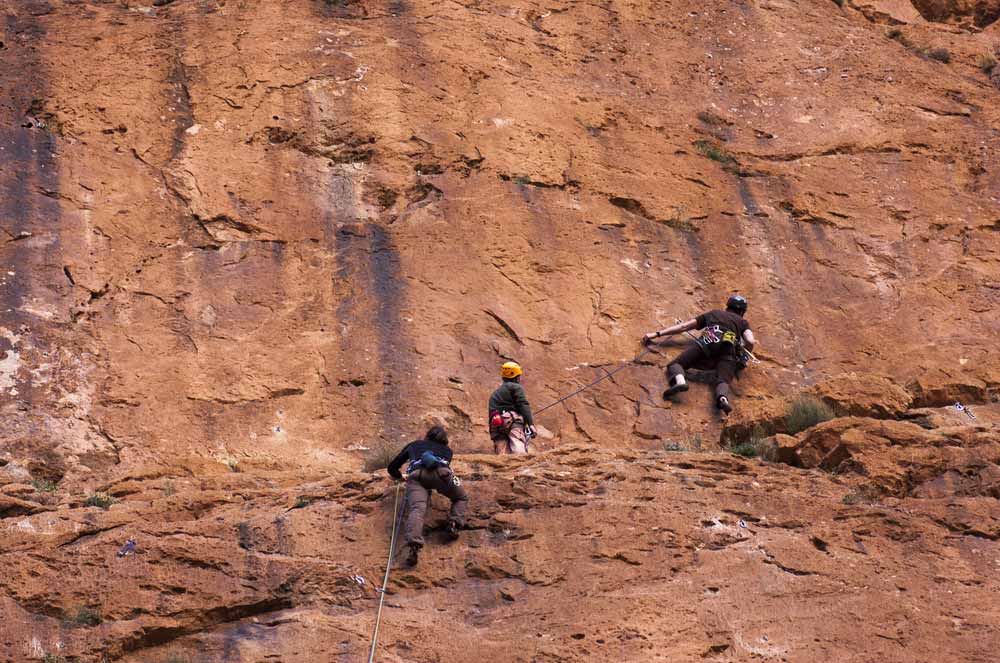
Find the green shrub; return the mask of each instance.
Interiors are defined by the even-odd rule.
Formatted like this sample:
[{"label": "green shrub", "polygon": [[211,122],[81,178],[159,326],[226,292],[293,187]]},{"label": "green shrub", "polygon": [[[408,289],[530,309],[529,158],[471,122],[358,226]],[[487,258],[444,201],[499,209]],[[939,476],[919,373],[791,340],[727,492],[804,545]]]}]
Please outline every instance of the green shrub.
[{"label": "green shrub", "polygon": [[867,485],[861,485],[851,492],[844,495],[841,500],[841,503],[848,506],[860,504],[865,504],[869,505],[876,504],[880,495],[879,490]]},{"label": "green shrub", "polygon": [[99,613],[86,607],[80,607],[75,613],[68,617],[65,621],[76,625],[85,626],[96,626],[102,623],[102,619]]},{"label": "green shrub", "polygon": [[95,506],[107,511],[115,501],[113,497],[105,493],[96,493],[89,496],[84,503],[85,506]]},{"label": "green shrub", "polygon": [[731,165],[736,163],[736,159],[723,148],[709,141],[703,140],[699,140],[694,143],[695,148],[703,155],[712,160],[727,166]]},{"label": "green shrub", "polygon": [[48,480],[40,479],[33,479],[30,483],[33,488],[38,492],[42,492],[49,493],[57,491],[57,484]]},{"label": "green shrub", "polygon": [[946,64],[950,62],[951,58],[950,53],[947,49],[941,48],[934,48],[926,51],[926,55],[932,59]]},{"label": "green shrub", "polygon": [[68,663],[67,659],[64,656],[52,654],[45,654],[42,659],[41,658],[42,663]]},{"label": "green shrub", "polygon": [[758,456],[758,448],[750,441],[746,441],[730,448],[730,451],[735,454],[748,458],[752,458]]},{"label": "green shrub", "polygon": [[789,404],[786,411],[785,422],[788,433],[793,435],[825,421],[832,419],[835,415],[829,406],[813,396],[807,395],[800,395]]},{"label": "green shrub", "polygon": [[401,450],[405,443],[385,441],[386,440],[378,440],[364,455],[364,461],[363,470],[366,472],[374,472],[378,470],[386,468],[389,464]]}]

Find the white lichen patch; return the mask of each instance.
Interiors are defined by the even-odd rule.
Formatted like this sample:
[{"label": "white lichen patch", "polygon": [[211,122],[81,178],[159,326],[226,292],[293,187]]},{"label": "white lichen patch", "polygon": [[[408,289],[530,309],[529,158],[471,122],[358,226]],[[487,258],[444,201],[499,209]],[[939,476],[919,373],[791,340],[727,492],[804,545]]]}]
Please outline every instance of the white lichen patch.
[{"label": "white lichen patch", "polygon": [[5,328],[0,327],[0,337],[9,341],[11,346],[0,359],[0,391],[14,390],[16,386],[16,378],[20,365],[20,354],[16,348],[20,340],[20,336]]}]

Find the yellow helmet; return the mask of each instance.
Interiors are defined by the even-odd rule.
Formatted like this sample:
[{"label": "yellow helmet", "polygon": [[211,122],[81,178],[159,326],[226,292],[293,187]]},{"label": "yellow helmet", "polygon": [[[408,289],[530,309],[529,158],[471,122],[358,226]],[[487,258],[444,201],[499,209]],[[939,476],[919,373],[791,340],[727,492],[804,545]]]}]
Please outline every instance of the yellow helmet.
[{"label": "yellow helmet", "polygon": [[501,377],[507,379],[515,378],[522,375],[522,369],[518,363],[510,361],[503,364],[500,371]]}]

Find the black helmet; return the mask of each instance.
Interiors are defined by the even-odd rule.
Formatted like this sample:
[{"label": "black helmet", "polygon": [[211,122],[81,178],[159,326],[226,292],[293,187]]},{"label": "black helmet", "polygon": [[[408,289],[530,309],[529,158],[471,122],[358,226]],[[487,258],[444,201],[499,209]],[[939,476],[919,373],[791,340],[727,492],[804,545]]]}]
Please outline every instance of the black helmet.
[{"label": "black helmet", "polygon": [[748,304],[746,298],[739,294],[730,296],[727,302],[726,308],[742,316],[747,310]]}]

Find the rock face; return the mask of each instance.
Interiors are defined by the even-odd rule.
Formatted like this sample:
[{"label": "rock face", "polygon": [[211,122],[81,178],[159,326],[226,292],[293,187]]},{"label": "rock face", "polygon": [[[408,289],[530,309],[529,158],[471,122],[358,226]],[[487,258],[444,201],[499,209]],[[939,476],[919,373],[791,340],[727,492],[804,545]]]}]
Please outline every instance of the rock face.
[{"label": "rock face", "polygon": [[[933,420],[925,416],[918,422],[846,417],[823,423],[793,438],[778,436],[775,441],[780,460],[799,467],[812,468],[818,467],[830,472],[856,474],[865,477],[867,490],[899,497],[912,496],[989,496],[1000,499],[1000,440],[994,422],[971,426],[960,420],[964,415],[951,413],[950,421],[937,420],[937,425],[928,423]],[[995,407],[987,413],[995,420]]]},{"label": "rock face", "polygon": [[[990,661],[996,640],[1000,516],[995,497],[951,488],[883,498],[833,476],[730,456],[664,452],[608,452],[593,446],[568,446],[523,460],[467,455],[456,466],[473,498],[468,531],[450,546],[431,533],[419,567],[394,571],[382,623],[378,661],[704,660],[813,660],[829,655],[843,661],[925,661],[928,653],[963,661]],[[0,645],[9,661],[56,651],[85,660],[156,661],[365,661],[392,515],[393,490],[386,479],[348,472],[333,478],[260,472],[220,474],[181,479],[127,478],[106,488],[119,501],[104,512],[95,506],[20,517],[2,538],[4,630]],[[868,420],[842,420],[843,425],[870,436]],[[135,553],[116,557],[127,537],[136,539]],[[432,521],[445,516],[440,503]]]},{"label": "rock face", "polygon": [[947,22],[972,21],[977,27],[986,27],[997,21],[1000,16],[1000,0],[913,0],[913,5],[923,17],[930,21]]},{"label": "rock face", "polygon": [[[4,4],[0,45],[0,429],[0,660],[165,661],[357,661],[364,657],[391,518],[391,486],[359,470],[368,450],[394,447],[435,421],[447,424],[474,497],[472,529],[456,546],[430,548],[421,569],[394,575],[380,660],[889,660],[992,660],[997,647],[995,449],[1000,287],[1000,94],[981,59],[1000,42],[994,2],[817,2],[456,3],[349,0],[24,0]],[[599,386],[542,414],[537,458],[489,458],[484,406],[504,359],[519,360],[536,410],[637,355],[641,333],[718,306],[736,290],[747,294],[761,360],[735,385],[737,413],[724,424],[713,411],[707,374],[677,403],[662,402],[663,368],[683,342],[666,343]],[[781,429],[787,400],[804,390],[849,415],[780,441],[781,457],[812,470],[734,459],[718,447]],[[941,409],[957,401],[973,408],[975,422]],[[129,537],[137,551],[117,557]]]}]

